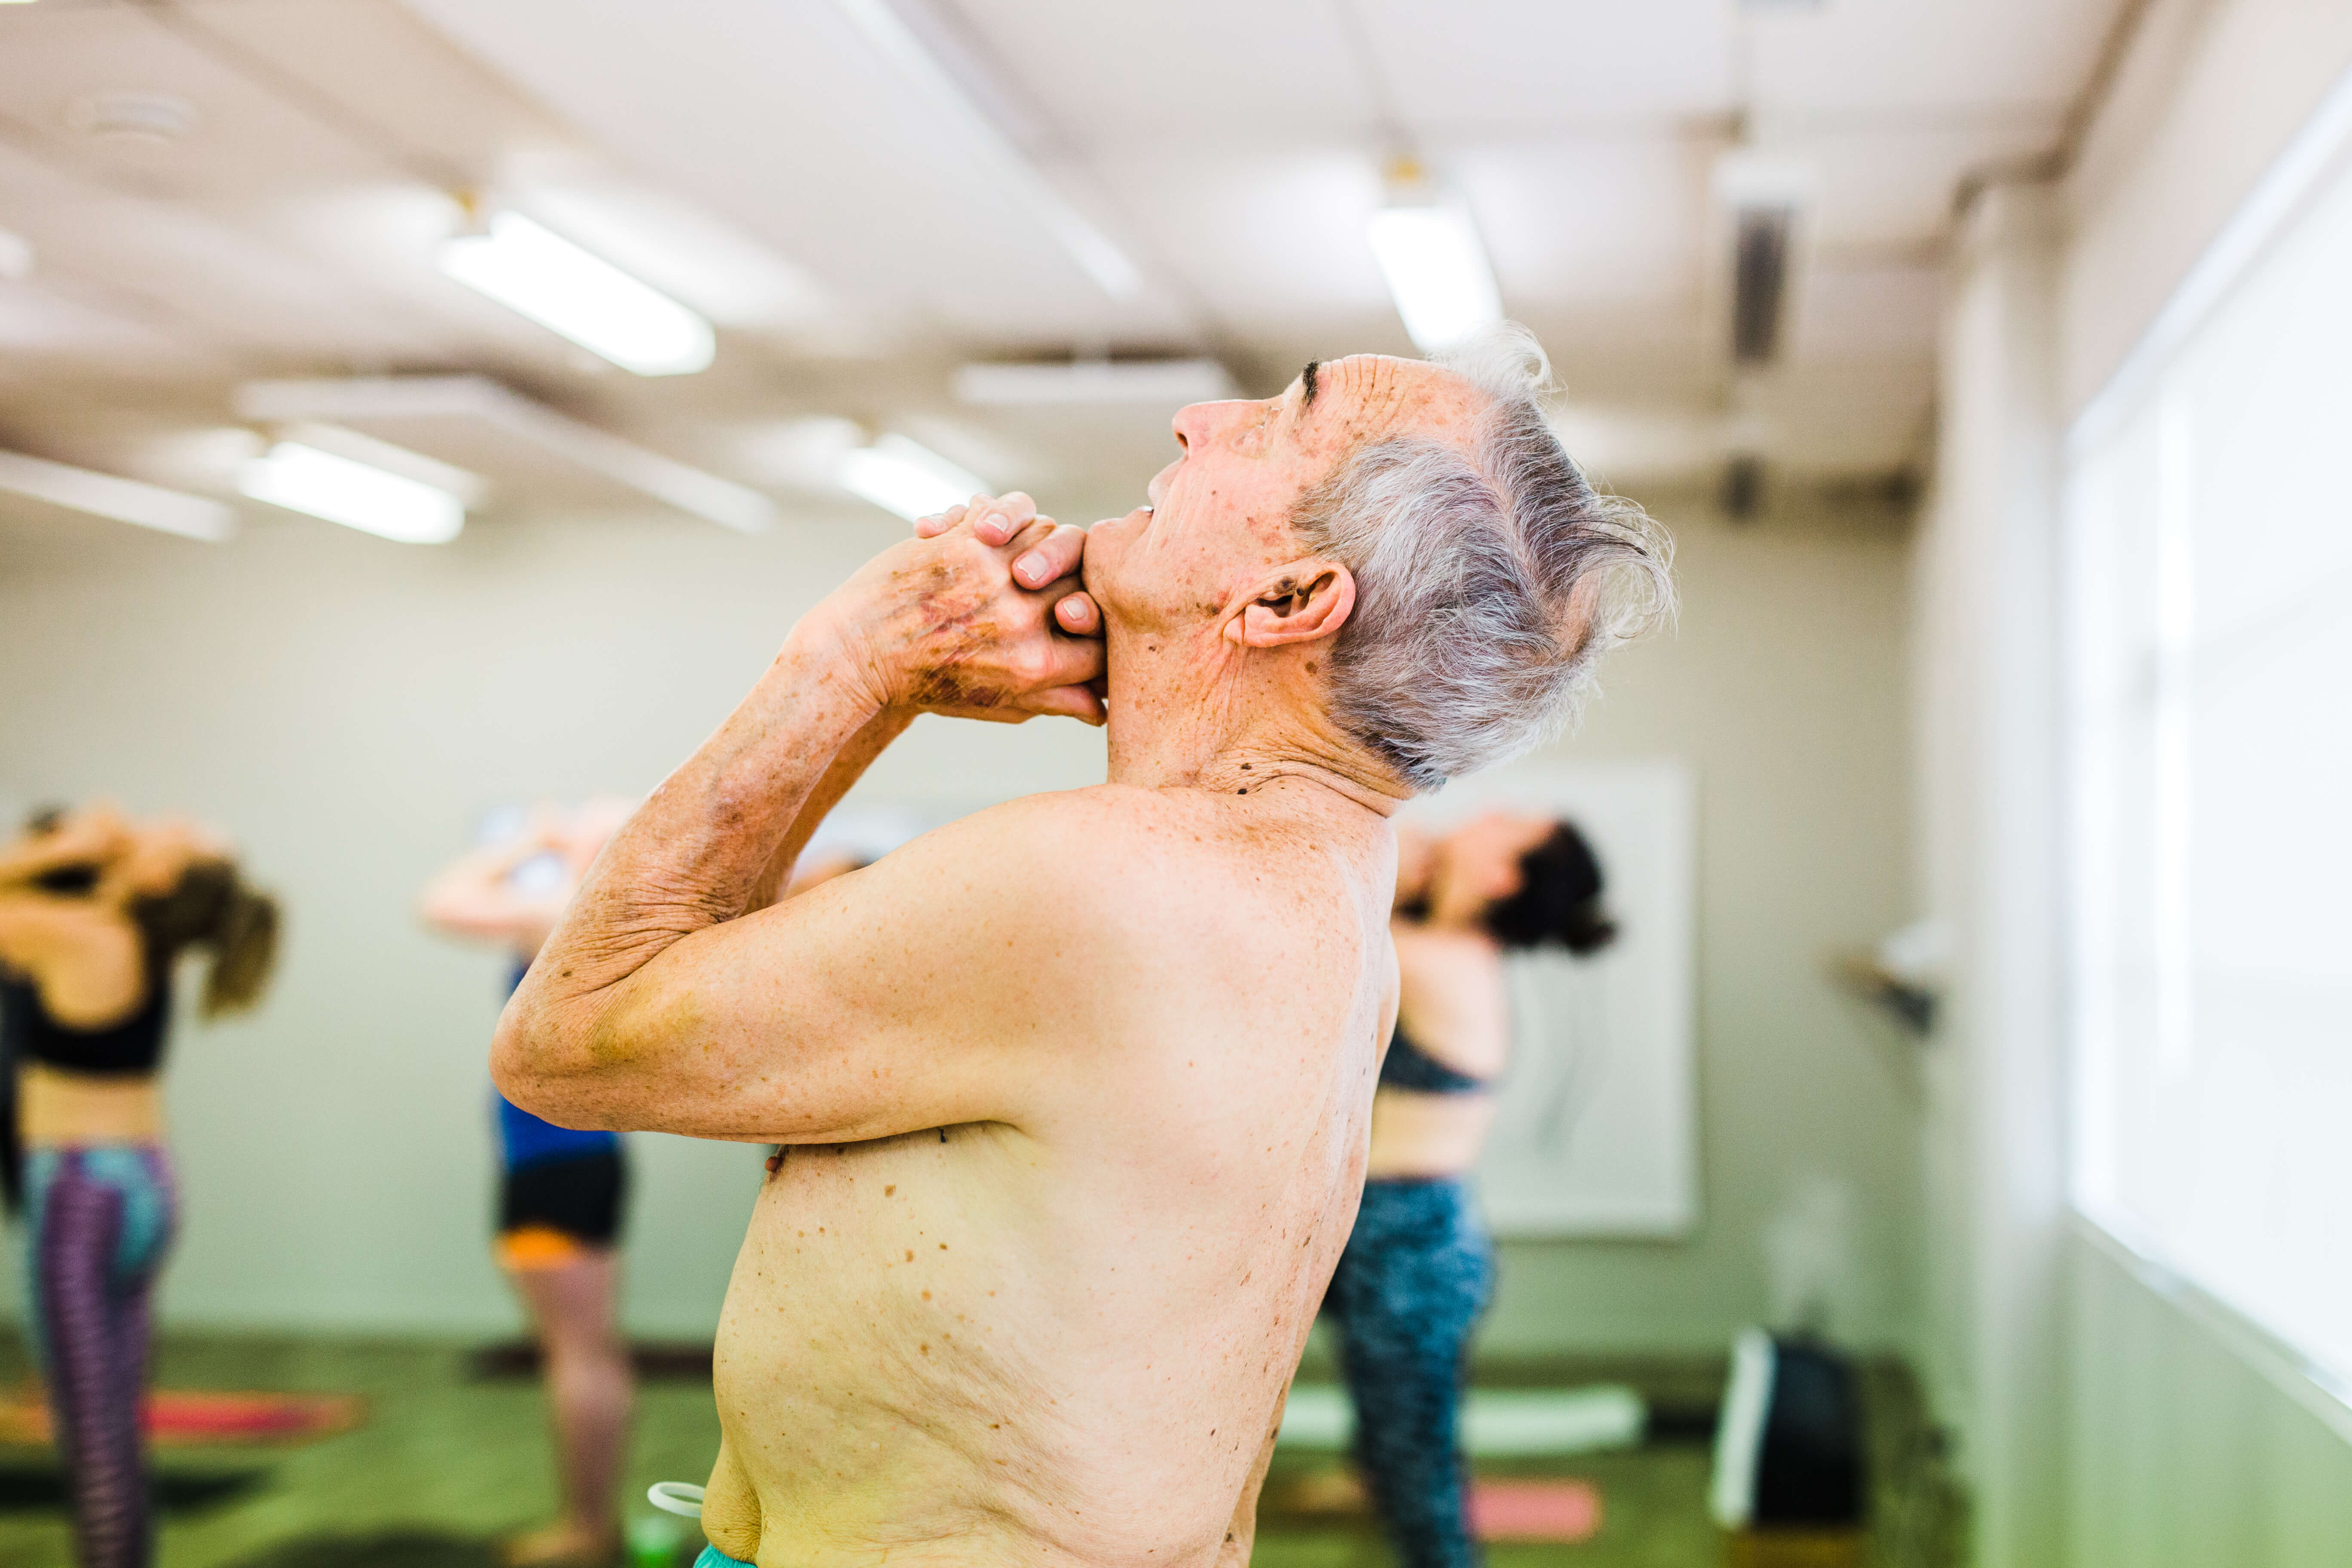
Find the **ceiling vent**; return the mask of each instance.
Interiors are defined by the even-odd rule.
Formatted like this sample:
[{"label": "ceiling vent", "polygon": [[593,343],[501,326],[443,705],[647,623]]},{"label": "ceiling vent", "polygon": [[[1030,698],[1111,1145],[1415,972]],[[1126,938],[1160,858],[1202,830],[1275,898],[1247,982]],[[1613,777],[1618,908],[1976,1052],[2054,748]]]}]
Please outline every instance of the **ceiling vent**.
[{"label": "ceiling vent", "polygon": [[1746,205],[1737,211],[1734,262],[1733,358],[1742,367],[1769,363],[1779,353],[1788,278],[1790,238],[1796,210],[1789,205]]},{"label": "ceiling vent", "polygon": [[70,101],[66,110],[67,123],[75,131],[101,142],[121,144],[162,145],[178,142],[196,129],[200,117],[194,105],[187,100],[170,93],[142,90],[108,90],[83,95]]}]

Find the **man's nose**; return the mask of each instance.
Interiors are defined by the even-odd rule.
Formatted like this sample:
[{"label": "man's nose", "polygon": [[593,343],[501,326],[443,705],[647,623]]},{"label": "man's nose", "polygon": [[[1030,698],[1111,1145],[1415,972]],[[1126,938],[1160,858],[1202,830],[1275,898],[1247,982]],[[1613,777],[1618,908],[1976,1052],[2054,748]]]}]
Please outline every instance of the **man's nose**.
[{"label": "man's nose", "polygon": [[1189,452],[1193,444],[1211,438],[1219,426],[1231,421],[1235,411],[1255,406],[1244,400],[1227,400],[1192,405],[1179,411],[1172,422],[1172,429],[1180,447]]}]

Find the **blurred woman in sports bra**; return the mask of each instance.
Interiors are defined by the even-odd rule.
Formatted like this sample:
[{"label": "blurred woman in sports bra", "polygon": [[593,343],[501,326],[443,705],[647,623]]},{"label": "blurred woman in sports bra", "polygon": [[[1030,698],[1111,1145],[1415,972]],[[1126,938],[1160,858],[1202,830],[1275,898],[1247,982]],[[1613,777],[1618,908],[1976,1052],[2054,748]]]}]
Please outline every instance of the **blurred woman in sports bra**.
[{"label": "blurred woman in sports bra", "polygon": [[1356,1453],[1373,1500],[1408,1568],[1453,1568],[1479,1560],[1465,1518],[1465,1468],[1458,1444],[1458,1406],[1470,1331],[1491,1295],[1494,1254],[1467,1180],[1496,1115],[1494,1087],[1507,1062],[1511,1027],[1504,962],[1508,953],[1554,943],[1581,956],[1607,945],[1615,930],[1602,913],[1603,876],[1587,843],[1567,821],[1493,811],[1435,838],[1399,826],[1399,880],[1391,928],[1400,968],[1399,1014],[1374,1098],[1367,1183],[1358,1217],[1324,1303],[1336,1326],[1357,1419]]},{"label": "blurred woman in sports bra", "polygon": [[142,1568],[152,1555],[141,1412],[150,1332],[149,1298],[173,1233],[176,1204],[164,1137],[159,1078],[178,960],[193,948],[208,960],[197,1011],[207,1019],[252,1006],[265,987],[274,959],[279,919],[276,903],[246,885],[226,844],[189,823],[129,821],[109,809],[44,813],[0,853],[0,1034],[15,1069],[32,1341],[45,1373],[56,1440],[68,1479],[78,1560],[85,1568]]},{"label": "blurred woman in sports bra", "polygon": [[[493,1094],[502,1164],[494,1254],[529,1313],[541,1348],[556,1448],[563,1512],[555,1522],[507,1542],[502,1556],[510,1568],[584,1568],[616,1562],[622,1547],[620,1488],[634,1388],[633,1372],[619,1322],[619,1240],[627,1175],[623,1143],[614,1132],[562,1129]],[[626,801],[598,799],[575,808],[541,803],[510,831],[446,868],[425,887],[419,910],[427,926],[447,934],[494,942],[512,955],[505,988],[517,986],[595,857],[632,808]]]}]

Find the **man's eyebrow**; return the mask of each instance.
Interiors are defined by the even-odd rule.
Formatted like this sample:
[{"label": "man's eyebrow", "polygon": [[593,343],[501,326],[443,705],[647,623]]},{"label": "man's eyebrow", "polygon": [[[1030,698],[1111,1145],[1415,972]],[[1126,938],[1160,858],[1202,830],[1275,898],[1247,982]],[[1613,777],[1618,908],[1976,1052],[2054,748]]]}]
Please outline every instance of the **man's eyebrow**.
[{"label": "man's eyebrow", "polygon": [[1319,362],[1310,361],[1305,365],[1300,377],[1303,390],[1302,407],[1311,407],[1318,392],[1318,374]]}]

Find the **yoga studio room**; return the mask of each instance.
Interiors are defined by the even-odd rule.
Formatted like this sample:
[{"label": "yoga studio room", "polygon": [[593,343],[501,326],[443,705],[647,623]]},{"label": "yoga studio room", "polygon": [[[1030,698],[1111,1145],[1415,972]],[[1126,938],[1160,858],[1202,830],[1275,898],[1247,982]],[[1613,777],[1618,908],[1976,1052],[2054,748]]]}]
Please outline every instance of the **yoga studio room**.
[{"label": "yoga studio room", "polygon": [[2347,1568],[2352,1553],[2352,4],[2345,0],[0,0],[0,1568]]}]

